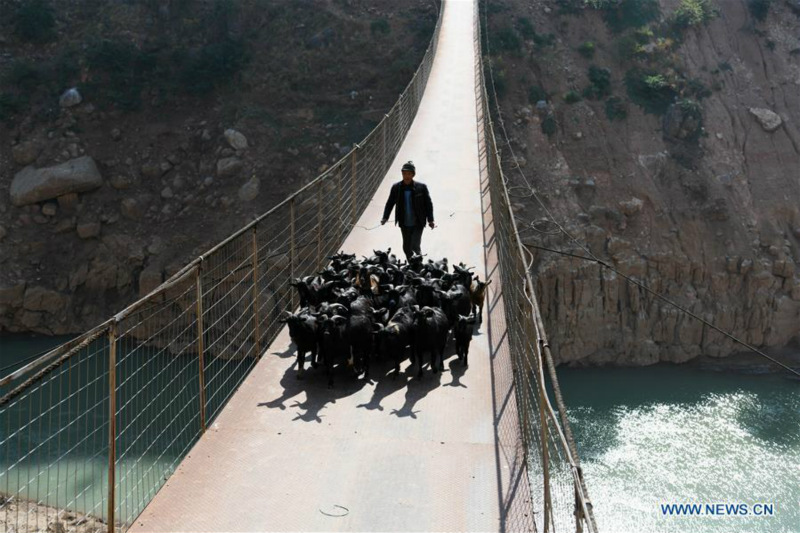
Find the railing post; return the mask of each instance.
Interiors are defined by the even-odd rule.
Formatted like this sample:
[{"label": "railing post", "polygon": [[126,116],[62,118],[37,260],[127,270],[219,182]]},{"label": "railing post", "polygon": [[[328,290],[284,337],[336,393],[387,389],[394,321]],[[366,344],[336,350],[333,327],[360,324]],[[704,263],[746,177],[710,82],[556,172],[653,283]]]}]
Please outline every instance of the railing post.
[{"label": "railing post", "polygon": [[195,271],[196,277],[196,304],[197,326],[197,344],[199,371],[199,412],[200,432],[201,436],[206,431],[206,404],[205,391],[204,358],[204,332],[203,309],[202,267],[202,261],[197,266]]},{"label": "railing post", "polygon": [[[539,403],[540,423],[542,450],[542,460],[544,488],[544,533],[548,533],[552,512],[552,507],[550,485],[548,438],[548,432],[546,412],[547,401],[545,397],[545,387],[542,360],[541,338],[536,360],[539,385]],[[528,323],[532,323],[533,316]]]},{"label": "railing post", "polygon": [[322,269],[323,264],[322,257],[322,225],[323,227],[322,218],[322,184],[318,182],[317,186],[317,233],[316,268],[318,271]]},{"label": "railing post", "polygon": [[108,484],[108,533],[114,533],[115,529],[115,474],[116,452],[116,355],[117,333],[117,324],[115,320],[111,325],[108,332],[109,348],[109,461]]},{"label": "railing post", "polygon": [[384,177],[388,171],[387,151],[386,140],[386,134],[387,124],[389,120],[389,115],[385,114],[383,122],[382,131],[382,149],[383,171]]},{"label": "railing post", "polygon": [[[290,279],[293,281],[295,277],[295,198],[293,197],[289,201],[290,215],[290,241],[289,245],[290,265]],[[295,306],[295,291],[290,291],[290,308],[291,312],[294,312]]]},{"label": "railing post", "polygon": [[259,298],[258,281],[258,274],[259,266],[258,255],[257,224],[253,228],[252,242],[253,246],[253,259],[252,263],[253,273],[253,311],[254,333],[254,338],[255,354],[256,358],[260,358],[261,354],[260,343],[260,331],[259,308],[258,302]]},{"label": "railing post", "polygon": [[358,219],[357,206],[357,190],[356,186],[357,180],[357,152],[360,147],[358,144],[355,144],[351,157],[351,175],[352,197],[352,224],[355,225]]}]

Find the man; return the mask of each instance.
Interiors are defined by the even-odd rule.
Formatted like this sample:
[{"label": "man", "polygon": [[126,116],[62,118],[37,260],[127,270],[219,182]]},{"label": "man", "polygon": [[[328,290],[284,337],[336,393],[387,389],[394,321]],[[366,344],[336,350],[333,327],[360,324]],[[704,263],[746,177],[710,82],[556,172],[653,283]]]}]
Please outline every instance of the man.
[{"label": "man", "polygon": [[432,230],[435,226],[432,202],[426,185],[414,181],[415,169],[414,163],[410,161],[402,166],[402,181],[395,183],[392,187],[385,208],[381,223],[385,225],[393,208],[395,208],[395,223],[400,226],[403,239],[403,249],[408,260],[414,254],[421,254],[421,239],[426,221]]}]

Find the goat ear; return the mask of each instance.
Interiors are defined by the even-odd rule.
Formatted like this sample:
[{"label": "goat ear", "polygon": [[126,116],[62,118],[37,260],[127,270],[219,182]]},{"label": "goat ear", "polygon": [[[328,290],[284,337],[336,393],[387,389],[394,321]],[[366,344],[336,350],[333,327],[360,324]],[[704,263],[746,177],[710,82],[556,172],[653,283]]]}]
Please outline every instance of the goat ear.
[{"label": "goat ear", "polygon": [[487,286],[492,283],[492,281],[490,278],[489,280],[485,282],[486,287]]}]

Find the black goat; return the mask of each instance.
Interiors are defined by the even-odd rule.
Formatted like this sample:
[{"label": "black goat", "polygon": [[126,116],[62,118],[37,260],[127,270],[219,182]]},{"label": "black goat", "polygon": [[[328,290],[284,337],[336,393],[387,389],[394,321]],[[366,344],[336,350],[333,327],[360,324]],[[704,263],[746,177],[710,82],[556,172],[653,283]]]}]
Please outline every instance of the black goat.
[{"label": "black goat", "polygon": [[424,352],[431,352],[431,369],[436,374],[443,366],[443,358],[449,330],[447,319],[441,309],[434,307],[424,307],[414,312],[414,328],[415,357],[419,366],[418,377],[422,378],[423,356]]},{"label": "black goat", "polygon": [[386,353],[393,358],[395,365],[395,371],[394,378],[398,377],[400,370],[400,363],[403,358],[406,347],[410,345],[412,350],[412,360],[415,359],[414,334],[414,319],[413,310],[407,306],[399,310],[386,326],[377,329],[378,346],[382,346]]},{"label": "black goat", "polygon": [[[333,372],[335,362],[338,356],[344,355],[349,357],[349,346],[347,340],[346,330],[348,319],[339,315],[335,315],[322,321],[320,327],[320,351],[327,373],[329,379],[328,384],[329,388],[333,387],[334,381]],[[348,362],[353,363],[350,359]]]},{"label": "black goat", "polygon": [[474,326],[476,319],[474,315],[471,314],[468,316],[459,315],[455,324],[454,333],[456,352],[459,359],[463,361],[465,367],[468,367],[468,356],[470,343],[472,339]]},{"label": "black goat", "polygon": [[297,348],[297,356],[298,372],[296,377],[300,379],[304,371],[305,356],[307,351],[311,353],[311,366],[317,368],[317,318],[301,311],[300,313],[292,314],[279,321],[288,324],[290,337]]}]

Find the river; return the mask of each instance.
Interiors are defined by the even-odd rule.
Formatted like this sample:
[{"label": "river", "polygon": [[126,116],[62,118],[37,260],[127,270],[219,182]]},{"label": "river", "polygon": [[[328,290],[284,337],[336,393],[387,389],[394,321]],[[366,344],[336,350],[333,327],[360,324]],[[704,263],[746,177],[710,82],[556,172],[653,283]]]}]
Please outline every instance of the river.
[{"label": "river", "polygon": [[[631,533],[800,532],[800,382],[778,374],[751,374],[702,369],[693,366],[663,364],[641,368],[559,369],[559,378],[599,529],[604,533]],[[664,516],[662,504],[701,503],[705,516]],[[748,516],[708,516],[706,504],[721,504],[747,504]],[[753,516],[755,503],[773,505],[773,516]]]}]

